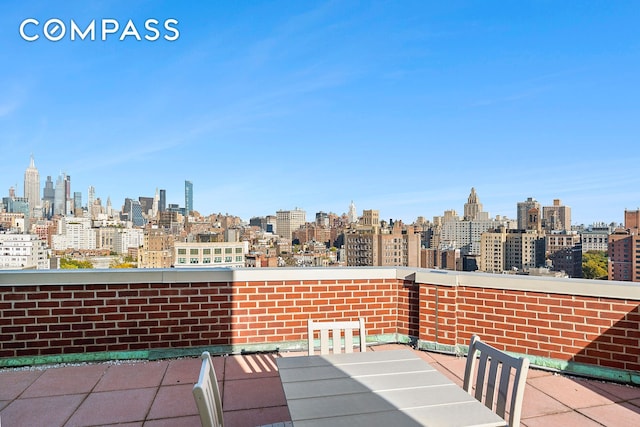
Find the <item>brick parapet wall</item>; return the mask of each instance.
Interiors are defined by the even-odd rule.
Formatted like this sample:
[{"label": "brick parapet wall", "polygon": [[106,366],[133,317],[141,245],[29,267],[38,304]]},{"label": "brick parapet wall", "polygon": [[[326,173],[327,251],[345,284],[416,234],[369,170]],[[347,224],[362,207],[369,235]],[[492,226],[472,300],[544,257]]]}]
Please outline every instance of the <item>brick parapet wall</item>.
[{"label": "brick parapet wall", "polygon": [[40,356],[72,353],[129,351],[164,348],[223,346],[305,340],[307,319],[367,319],[368,335],[395,334],[398,328],[398,299],[400,283],[397,279],[376,279],[372,280],[330,280],[263,282],[211,282],[160,284],[107,284],[19,286],[0,286],[0,357]]},{"label": "brick parapet wall", "polygon": [[100,273],[84,276],[57,275],[52,273],[0,275],[0,283],[11,280],[49,284],[14,283],[0,286],[0,358],[112,351],[127,351],[215,346],[236,346],[301,341],[307,340],[306,319],[351,319],[365,317],[369,336],[396,334],[446,346],[465,345],[474,332],[500,349],[537,357],[640,372],[640,288],[583,281],[564,282],[461,274],[440,275],[423,273],[418,278],[386,269],[303,269],[297,270],[265,269],[261,271],[219,274],[174,272],[126,273],[110,277],[110,283],[95,283],[95,278],[105,278]]}]

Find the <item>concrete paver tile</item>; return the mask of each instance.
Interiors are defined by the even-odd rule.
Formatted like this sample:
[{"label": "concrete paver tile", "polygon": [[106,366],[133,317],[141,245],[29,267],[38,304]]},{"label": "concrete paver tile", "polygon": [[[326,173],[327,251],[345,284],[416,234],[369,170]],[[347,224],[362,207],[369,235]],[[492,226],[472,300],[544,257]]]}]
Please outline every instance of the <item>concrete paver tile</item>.
[{"label": "concrete paver tile", "polygon": [[142,389],[135,389],[99,392],[91,393],[75,412],[65,427],[77,427],[93,425],[106,425],[140,421],[144,421],[146,415],[152,403],[157,390],[154,388],[146,388]]},{"label": "concrete paver tile", "polygon": [[278,372],[276,362],[276,355],[270,354],[254,354],[250,355],[246,355],[230,356],[225,358],[225,367],[224,369],[225,381],[250,378],[265,377],[278,377]]},{"label": "concrete paver tile", "polygon": [[286,405],[286,400],[280,379],[279,377],[266,377],[266,378],[225,381],[223,393],[223,410],[226,411],[255,408],[262,408],[274,406]]},{"label": "concrete paver tile", "polygon": [[560,402],[527,383],[524,392],[522,410],[522,419],[523,419],[571,411],[572,409],[564,405]]},{"label": "concrete paver tile", "polygon": [[521,425],[528,427],[547,427],[551,426],[574,427],[602,427],[602,425],[590,419],[583,415],[573,411],[557,414],[544,416],[533,418],[521,419]]},{"label": "concrete paver tile", "polygon": [[616,404],[613,404],[583,408],[578,411],[584,414],[590,418],[599,422],[607,426],[612,426],[616,425],[623,426],[636,426],[640,425],[640,408],[627,403],[620,403]]},{"label": "concrete paver tile", "polygon": [[224,412],[224,418],[225,426],[242,427],[253,427],[273,423],[287,421],[291,420],[287,406],[277,406],[279,407],[260,408],[248,410],[243,410]]},{"label": "concrete paver tile", "polygon": [[12,400],[20,395],[38,378],[44,373],[44,370],[36,370],[32,371],[28,370],[0,370],[0,400]]},{"label": "concrete paver tile", "polygon": [[640,399],[640,387],[621,384],[610,383],[599,381],[591,380],[593,381],[588,381],[594,390],[602,390],[612,396],[615,401],[625,401],[635,399]]},{"label": "concrete paver tile", "polygon": [[95,391],[100,392],[114,390],[135,389],[149,387],[158,387],[162,381],[168,365],[167,361],[149,362],[127,363],[119,365],[111,365],[96,386]]},{"label": "concrete paver tile", "polygon": [[46,369],[24,392],[22,397],[30,397],[88,393],[95,387],[109,366],[105,364],[88,364],[90,365],[57,367]]},{"label": "concrete paver tile", "polygon": [[[194,384],[197,382],[202,362],[201,358],[191,358],[187,359],[170,360],[166,372],[162,381],[162,385]],[[220,381],[223,379],[224,363],[221,357],[213,357],[212,359],[218,380]]]},{"label": "concrete paver tile", "polygon": [[197,415],[198,412],[192,392],[193,384],[184,384],[182,385],[162,386],[155,397],[149,413],[146,419],[155,419]]},{"label": "concrete paver tile", "polygon": [[612,399],[601,391],[594,391],[588,387],[588,383],[585,384],[583,380],[566,377],[559,375],[548,376],[528,379],[528,383],[539,390],[549,395],[570,408],[577,409],[592,406],[606,405],[612,403]]},{"label": "concrete paver tile", "polygon": [[144,427],[201,427],[201,422],[199,416],[195,415],[197,416],[177,417],[167,418],[147,421],[144,423]]},{"label": "concrete paver tile", "polygon": [[9,427],[32,427],[37,426],[62,427],[87,395],[81,394],[79,395],[63,395],[31,398],[27,399],[19,399],[15,400],[2,410],[1,416],[3,425]]}]

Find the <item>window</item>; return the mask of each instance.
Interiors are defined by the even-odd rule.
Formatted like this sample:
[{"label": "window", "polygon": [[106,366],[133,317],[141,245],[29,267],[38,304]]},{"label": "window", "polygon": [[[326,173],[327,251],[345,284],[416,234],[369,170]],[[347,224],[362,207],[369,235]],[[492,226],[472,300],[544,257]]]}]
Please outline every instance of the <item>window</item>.
[{"label": "window", "polygon": [[232,257],[230,256],[225,256],[225,263],[231,263],[232,261]]},{"label": "window", "polygon": [[207,249],[203,249],[203,254],[206,255],[210,255],[211,253],[211,249],[209,248],[205,248]]},{"label": "window", "polygon": [[193,249],[190,249],[190,255],[198,255],[199,251],[196,247],[196,249],[191,248]]},{"label": "window", "polygon": [[241,262],[243,261],[243,257],[241,256],[236,256],[236,262]]},{"label": "window", "polygon": [[239,247],[236,247],[238,248],[235,248],[235,253],[238,254],[243,252],[243,248]]},{"label": "window", "polygon": [[221,248],[216,248],[215,247],[214,252],[216,255],[223,253],[222,252]]},{"label": "window", "polygon": [[210,257],[206,257],[204,258],[203,259],[203,264],[209,264],[211,263],[211,259]]},{"label": "window", "polygon": [[214,260],[215,263],[222,263],[222,257],[215,257]]},{"label": "window", "polygon": [[186,249],[184,248],[179,248],[178,250],[178,254],[181,255],[186,255]]},{"label": "window", "polygon": [[225,254],[231,254],[232,252],[232,248],[225,248]]},{"label": "window", "polygon": [[186,258],[178,258],[178,264],[186,264]]},{"label": "window", "polygon": [[190,264],[197,264],[199,263],[199,259],[197,258],[190,258]]}]

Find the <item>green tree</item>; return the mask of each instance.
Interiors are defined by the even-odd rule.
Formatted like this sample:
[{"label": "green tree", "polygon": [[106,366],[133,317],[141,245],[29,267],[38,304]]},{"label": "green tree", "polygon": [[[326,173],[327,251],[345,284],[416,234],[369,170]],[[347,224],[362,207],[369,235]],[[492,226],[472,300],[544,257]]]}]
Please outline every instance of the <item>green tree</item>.
[{"label": "green tree", "polygon": [[583,277],[587,279],[602,279],[606,280],[608,277],[608,271],[607,267],[608,261],[607,253],[604,251],[589,251],[583,254],[582,263]]},{"label": "green tree", "polygon": [[60,269],[90,269],[94,268],[93,264],[89,261],[76,260],[66,257],[60,259]]}]

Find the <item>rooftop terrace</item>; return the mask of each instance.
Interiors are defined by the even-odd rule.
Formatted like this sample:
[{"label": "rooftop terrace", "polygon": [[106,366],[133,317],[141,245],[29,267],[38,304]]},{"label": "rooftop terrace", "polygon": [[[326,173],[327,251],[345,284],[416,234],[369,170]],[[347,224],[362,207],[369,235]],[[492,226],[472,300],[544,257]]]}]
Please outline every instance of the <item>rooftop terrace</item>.
[{"label": "rooftop terrace", "polygon": [[[367,340],[374,350],[383,350],[388,345],[411,345],[440,370],[459,379],[465,366],[462,355],[473,332],[500,349],[530,357],[532,364],[546,369],[530,371],[524,407],[523,425],[640,425],[640,388],[614,383],[640,384],[640,286],[628,283],[450,272],[401,268],[358,268],[302,269],[63,271],[0,272],[0,368],[0,416],[5,425],[110,425],[130,422],[134,425],[198,425],[191,389],[200,368],[197,356],[202,350],[235,356],[215,358],[223,387],[225,416],[230,426],[254,425],[286,420],[288,416],[273,358],[293,354],[306,348],[306,319],[366,318],[368,332]],[[62,362],[82,364],[43,370],[32,366]],[[102,360],[145,359],[140,362],[94,363]],[[553,374],[549,370],[594,378],[589,380]],[[99,409],[109,401],[112,409]],[[31,365],[18,371],[10,368]],[[278,355],[261,353],[276,350]],[[46,424],[38,421],[45,414]]]}]

